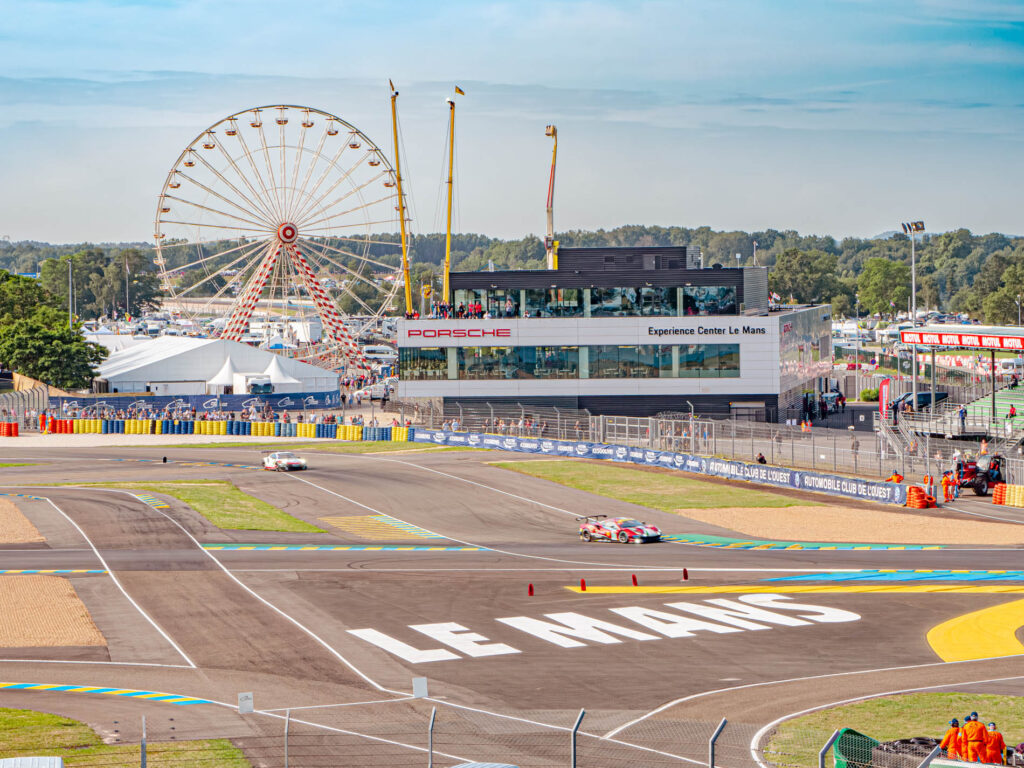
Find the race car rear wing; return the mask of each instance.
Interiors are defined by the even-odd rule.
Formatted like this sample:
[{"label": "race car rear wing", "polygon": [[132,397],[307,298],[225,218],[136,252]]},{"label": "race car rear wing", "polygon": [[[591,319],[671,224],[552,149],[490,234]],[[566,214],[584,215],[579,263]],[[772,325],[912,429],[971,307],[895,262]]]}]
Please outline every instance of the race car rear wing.
[{"label": "race car rear wing", "polygon": [[599,520],[607,518],[607,514],[596,514],[594,515],[578,516],[575,520],[582,522],[586,522],[592,520]]}]

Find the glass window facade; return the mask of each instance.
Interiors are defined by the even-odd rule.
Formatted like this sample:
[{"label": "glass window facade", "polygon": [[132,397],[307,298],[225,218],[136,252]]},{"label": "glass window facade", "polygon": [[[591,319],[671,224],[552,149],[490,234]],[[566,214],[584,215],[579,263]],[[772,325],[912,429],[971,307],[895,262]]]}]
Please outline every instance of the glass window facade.
[{"label": "glass window facade", "polygon": [[590,288],[590,317],[609,317],[636,316],[640,315],[639,291],[635,288]]},{"label": "glass window facade", "polygon": [[684,295],[684,315],[736,315],[738,310],[735,286],[686,286],[683,291]]},{"label": "glass window facade", "polygon": [[523,349],[518,347],[460,347],[456,349],[458,372],[458,378],[468,380],[494,380],[519,378],[518,350]]},{"label": "glass window facade", "polygon": [[549,346],[547,347],[516,347],[518,362],[518,378],[551,379],[579,379],[579,347],[573,346]]},{"label": "glass window facade", "polygon": [[448,379],[447,348],[400,348],[399,353],[399,374],[402,379],[413,381]]},{"label": "glass window facade", "polygon": [[525,289],[524,317],[582,317],[584,313],[584,289],[568,289],[551,288],[547,289]]},{"label": "glass window facade", "polygon": [[[468,347],[402,349],[400,358],[401,374],[409,380],[448,379],[448,357],[453,358],[457,380],[557,379],[714,378],[735,378],[740,376],[740,353],[738,344],[701,344],[697,345],[594,345],[582,347],[570,346]],[[583,359],[587,360],[588,376],[580,376]]]},{"label": "glass window facade", "polygon": [[645,286],[641,287],[514,289],[458,289],[453,292],[454,308],[479,303],[492,318],[514,317],[590,317],[732,315],[739,314],[736,286]]},{"label": "glass window facade", "polygon": [[679,347],[679,377],[686,378],[732,378],[739,377],[739,344],[719,344],[717,345],[688,345]]},{"label": "glass window facade", "polygon": [[588,346],[590,378],[648,378],[671,377],[673,369],[672,356],[672,347],[667,345],[629,345],[609,346]]}]

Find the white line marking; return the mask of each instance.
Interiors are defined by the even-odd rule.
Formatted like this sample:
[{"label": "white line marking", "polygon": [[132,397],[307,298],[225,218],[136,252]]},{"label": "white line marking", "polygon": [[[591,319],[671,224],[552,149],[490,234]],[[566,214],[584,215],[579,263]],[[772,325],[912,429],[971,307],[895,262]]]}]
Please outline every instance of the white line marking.
[{"label": "white line marking", "polygon": [[367,701],[351,702],[330,704],[299,706],[300,707],[282,707],[270,709],[263,709],[259,711],[266,713],[282,711],[293,711],[312,709],[331,708],[381,704],[388,704],[398,702],[415,700],[413,696],[403,698]]},{"label": "white line marking", "polygon": [[604,737],[611,737],[653,716],[680,704],[700,698],[739,690],[838,677],[900,671],[974,663],[1004,660],[1012,658],[1023,658],[1024,654],[1013,655],[979,660],[969,660],[950,662],[933,662],[893,667],[877,668],[799,677],[732,686],[696,693],[670,701],[606,733]]},{"label": "white line marking", "polygon": [[758,745],[763,737],[771,728],[784,721],[812,712],[855,702],[908,692],[931,690],[948,687],[952,685],[972,685],[1020,679],[1024,676],[1015,676],[955,683],[947,682],[937,685],[913,687],[865,695],[820,705],[786,715],[764,725],[752,738],[750,744],[750,753],[753,760],[762,768],[770,768],[758,755]]},{"label": "white line marking", "polygon": [[[457,538],[424,528],[430,533],[457,543],[519,558],[593,566],[604,567],[607,563],[588,561],[580,561],[563,558],[549,557],[515,552]],[[416,525],[361,503],[334,491],[305,479],[288,473],[288,477],[316,488],[324,492],[349,502],[377,514],[385,514],[408,525]],[[626,565],[625,567],[643,570],[646,566],[642,565]],[[522,497],[516,497],[527,501],[531,501]],[[540,504],[544,506],[550,505]]]},{"label": "white line marking", "polygon": [[943,508],[974,516],[986,518],[1018,524],[1024,525],[1024,520],[1003,517],[965,510],[955,507],[944,505]]},{"label": "white line marking", "polygon": [[138,611],[182,657],[190,667],[196,668],[197,666],[182,649],[142,608],[128,593],[106,561],[92,542],[79,525],[49,498],[44,497],[48,503],[70,523],[82,536],[117,587],[128,600]]},{"label": "white line marking", "polygon": [[[436,703],[449,706],[457,709],[489,715],[503,719],[534,725],[564,732],[571,732],[571,728],[564,726],[548,724],[516,716],[493,712],[464,705],[456,704],[428,697],[425,699]],[[680,760],[697,765],[705,765],[705,762],[666,752],[580,730],[579,735],[613,743],[651,753]]]},{"label": "white line marking", "polygon": [[178,669],[190,669],[195,668],[184,665],[165,664],[157,663],[129,662],[98,660],[62,660],[40,659],[6,659],[0,658],[0,663],[24,663],[47,664],[87,664],[117,666],[133,666],[167,668]]}]

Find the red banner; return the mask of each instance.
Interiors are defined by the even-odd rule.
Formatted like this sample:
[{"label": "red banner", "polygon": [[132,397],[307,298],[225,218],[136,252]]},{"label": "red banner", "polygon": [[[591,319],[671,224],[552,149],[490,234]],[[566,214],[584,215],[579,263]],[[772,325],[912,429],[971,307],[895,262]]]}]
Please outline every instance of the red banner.
[{"label": "red banner", "polygon": [[879,389],[879,412],[883,418],[888,414],[891,379],[887,378],[880,382]]},{"label": "red banner", "polygon": [[972,333],[917,331],[901,331],[901,341],[905,344],[912,344],[980,349],[1024,351],[1024,336],[1012,336]]}]

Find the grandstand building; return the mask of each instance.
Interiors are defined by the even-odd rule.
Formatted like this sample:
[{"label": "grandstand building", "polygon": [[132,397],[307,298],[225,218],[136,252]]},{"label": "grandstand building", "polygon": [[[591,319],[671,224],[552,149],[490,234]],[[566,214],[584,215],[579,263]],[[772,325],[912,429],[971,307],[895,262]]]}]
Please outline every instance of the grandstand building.
[{"label": "grandstand building", "polygon": [[650,416],[670,410],[720,416],[737,415],[776,422],[799,406],[805,391],[823,391],[831,368],[831,312],[828,306],[770,308],[766,268],[702,267],[699,250],[687,247],[560,249],[555,269],[451,273],[450,278],[452,312],[479,304],[486,317],[435,317],[399,321],[399,399],[428,398],[469,405],[518,403],[588,410],[595,414]]}]

